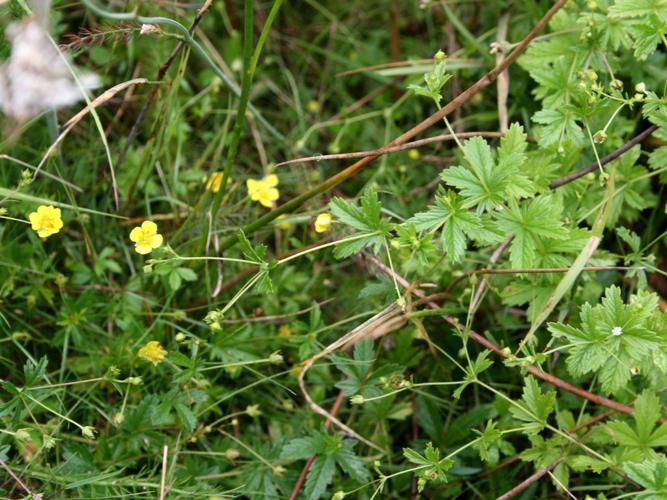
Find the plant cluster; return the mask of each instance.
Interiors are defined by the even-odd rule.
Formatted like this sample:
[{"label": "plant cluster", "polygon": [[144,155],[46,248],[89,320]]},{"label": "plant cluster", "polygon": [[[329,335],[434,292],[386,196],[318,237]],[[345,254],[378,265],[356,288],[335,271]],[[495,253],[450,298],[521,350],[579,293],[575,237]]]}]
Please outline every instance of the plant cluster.
[{"label": "plant cluster", "polygon": [[667,498],[667,314],[665,310],[667,221],[667,3],[663,0],[423,2],[205,2],[198,6],[162,1],[117,3],[8,0],[0,4],[0,109],[5,133],[0,148],[0,496],[11,498],[441,498]]}]

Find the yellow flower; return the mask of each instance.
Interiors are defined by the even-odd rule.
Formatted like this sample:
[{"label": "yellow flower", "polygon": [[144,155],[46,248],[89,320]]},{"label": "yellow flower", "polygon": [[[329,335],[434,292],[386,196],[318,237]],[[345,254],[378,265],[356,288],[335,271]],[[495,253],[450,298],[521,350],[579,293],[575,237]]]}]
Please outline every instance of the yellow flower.
[{"label": "yellow flower", "polygon": [[158,248],[163,243],[163,236],[157,232],[157,225],[151,221],[144,221],[141,226],[135,227],[130,234],[130,240],[134,242],[137,253],[144,255],[149,253],[154,249]]},{"label": "yellow flower", "polygon": [[319,110],[319,103],[315,100],[310,100],[307,104],[308,111],[315,113],[316,112]]},{"label": "yellow flower", "polygon": [[408,150],[408,157],[413,160],[418,160],[420,157],[420,153],[417,149],[413,148]]},{"label": "yellow flower", "polygon": [[58,233],[63,226],[61,215],[61,210],[52,206],[45,206],[43,205],[38,207],[37,211],[29,214],[29,219],[32,225],[32,229],[36,231],[41,238],[46,238],[51,235]]},{"label": "yellow flower", "polygon": [[284,219],[288,218],[283,214],[276,219],[276,225],[281,229],[286,230],[290,229],[291,225],[290,221]]},{"label": "yellow flower", "polygon": [[161,345],[158,341],[150,341],[145,345],[138,351],[138,355],[142,358],[154,364],[155,365],[164,360],[167,352]]},{"label": "yellow flower", "polygon": [[287,337],[291,336],[292,333],[290,327],[287,325],[283,325],[279,328],[278,333],[279,337]]},{"label": "yellow flower", "polygon": [[[223,172],[216,172],[211,174],[210,178],[204,177],[204,182],[208,181],[206,184],[206,189],[211,190],[216,193],[220,190],[221,185],[223,177]],[[230,179],[228,178],[227,183]]]},{"label": "yellow flower", "polygon": [[332,218],[331,214],[327,213],[322,213],[317,216],[315,223],[315,231],[318,233],[323,233],[329,230],[331,226],[332,222]]},{"label": "yellow flower", "polygon": [[259,180],[249,179],[246,182],[249,196],[253,201],[257,201],[262,205],[270,208],[279,197],[279,192],[276,187],[279,183],[278,177],[274,174],[271,174]]}]

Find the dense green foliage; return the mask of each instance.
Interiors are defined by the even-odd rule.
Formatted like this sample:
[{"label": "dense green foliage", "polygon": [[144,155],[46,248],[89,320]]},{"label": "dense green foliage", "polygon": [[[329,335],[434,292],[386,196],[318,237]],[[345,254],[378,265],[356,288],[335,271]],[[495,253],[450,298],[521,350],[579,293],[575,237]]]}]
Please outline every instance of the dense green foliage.
[{"label": "dense green foliage", "polygon": [[[666,245],[667,123],[667,2],[663,0],[570,0],[560,7],[497,83],[485,82],[415,139],[447,134],[365,159],[325,155],[377,149],[447,106],[510,53],[556,2],[493,1],[241,2],[53,2],[49,32],[67,57],[102,80],[90,99],[110,92],[69,123],[86,101],[21,120],[4,114],[0,162],[0,496],[12,498],[290,498],[497,498],[526,480],[521,498],[667,499],[667,426],[664,391],[667,381]],[[10,59],[16,22],[28,23],[32,2],[0,2],[0,62]],[[4,65],[0,86],[13,78]],[[0,88],[0,105],[14,97]]]}]

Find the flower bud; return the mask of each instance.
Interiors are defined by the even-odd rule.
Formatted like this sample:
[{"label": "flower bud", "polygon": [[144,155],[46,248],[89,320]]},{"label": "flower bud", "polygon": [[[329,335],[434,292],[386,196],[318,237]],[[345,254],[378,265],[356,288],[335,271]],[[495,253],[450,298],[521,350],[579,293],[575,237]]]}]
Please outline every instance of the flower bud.
[{"label": "flower bud", "polygon": [[81,432],[84,437],[91,439],[95,439],[95,428],[92,426],[85,426],[81,428]]},{"label": "flower bud", "polygon": [[351,404],[355,405],[359,405],[364,404],[365,400],[364,396],[359,394],[358,395],[354,395],[350,400]]},{"label": "flower bud", "polygon": [[245,410],[246,414],[251,417],[255,418],[261,415],[261,411],[259,409],[259,405],[255,404],[256,405],[248,405]]}]

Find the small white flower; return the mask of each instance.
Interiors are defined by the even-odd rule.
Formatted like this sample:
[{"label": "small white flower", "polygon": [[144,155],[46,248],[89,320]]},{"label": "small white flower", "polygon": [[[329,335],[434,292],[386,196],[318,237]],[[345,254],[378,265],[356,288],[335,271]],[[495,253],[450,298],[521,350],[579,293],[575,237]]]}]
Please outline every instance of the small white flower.
[{"label": "small white flower", "polygon": [[[12,51],[9,59],[0,66],[0,111],[20,122],[25,121],[47,110],[68,106],[84,98],[83,90],[75,80],[71,68],[51,40],[46,30],[49,2],[37,2],[40,8],[35,10],[37,15],[8,25],[5,32],[12,45]],[[80,74],[78,78],[82,88],[94,88],[100,85],[99,77],[93,74]]]},{"label": "small white flower", "polygon": [[142,24],[140,32],[140,35],[145,35],[158,32],[160,31],[158,26],[153,24]]},{"label": "small white flower", "polygon": [[623,332],[623,328],[619,326],[616,326],[612,328],[612,332],[611,332],[613,336],[620,336]]}]

